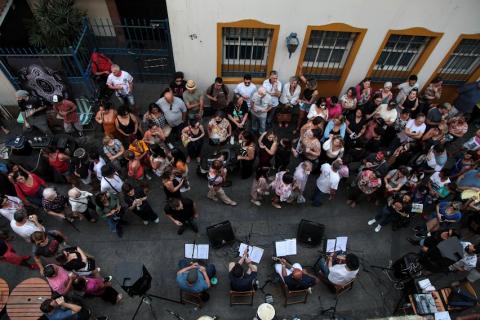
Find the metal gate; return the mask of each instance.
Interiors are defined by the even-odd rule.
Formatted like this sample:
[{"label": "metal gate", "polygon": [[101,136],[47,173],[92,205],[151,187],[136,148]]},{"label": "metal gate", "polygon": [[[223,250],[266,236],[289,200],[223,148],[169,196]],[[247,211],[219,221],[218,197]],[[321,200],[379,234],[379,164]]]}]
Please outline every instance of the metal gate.
[{"label": "metal gate", "polygon": [[16,89],[20,89],[22,80],[18,71],[34,64],[54,70],[59,73],[61,77],[66,79],[74,92],[80,95],[86,94],[93,95],[94,87],[91,77],[91,54],[95,51],[99,51],[108,56],[116,63],[133,75],[136,82],[162,82],[171,77],[174,70],[174,64],[169,29],[168,20],[154,20],[126,19],[120,24],[115,24],[109,18],[85,19],[81,32],[69,47],[49,49],[41,48],[0,48],[0,69]]},{"label": "metal gate", "polygon": [[108,56],[116,63],[120,65],[122,69],[126,70],[134,76],[135,81],[150,82],[164,81],[172,76],[174,69],[174,64],[171,43],[168,20],[124,19],[121,24],[115,24],[109,19],[98,18],[89,20],[90,28],[95,36],[97,50]]}]

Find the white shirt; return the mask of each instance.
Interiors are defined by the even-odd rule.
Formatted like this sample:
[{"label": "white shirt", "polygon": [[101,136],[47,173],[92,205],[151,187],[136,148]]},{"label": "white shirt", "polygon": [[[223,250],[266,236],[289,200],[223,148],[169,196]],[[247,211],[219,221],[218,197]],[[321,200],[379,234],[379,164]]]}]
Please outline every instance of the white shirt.
[{"label": "white shirt", "polygon": [[348,283],[353,280],[356,276],[358,272],[358,269],[354,271],[347,270],[346,265],[344,264],[337,264],[332,266],[329,270],[328,280],[332,283],[336,285],[344,285]]},{"label": "white shirt", "polygon": [[93,171],[94,171],[96,176],[99,181],[101,181],[102,178],[101,169],[106,163],[104,159],[101,157],[99,157],[99,161],[98,163],[94,163],[93,167]]},{"label": "white shirt", "polygon": [[279,97],[273,96],[272,93],[274,93],[276,88],[276,91],[280,92],[282,91],[282,87],[281,82],[277,80],[276,85],[274,86],[270,83],[269,79],[266,79],[263,83],[263,87],[265,88],[267,92],[271,97],[271,101],[272,107],[277,107],[279,103]]},{"label": "white shirt", "polygon": [[294,94],[291,94],[290,89],[290,82],[287,82],[284,86],[281,96],[279,101],[283,104],[290,104],[293,106],[297,105],[301,90],[300,85],[297,85],[293,93]]},{"label": "white shirt", "polygon": [[463,258],[455,263],[454,266],[459,269],[463,268],[467,271],[469,271],[475,268],[476,268],[477,260],[477,255],[475,254],[468,254],[464,249],[473,243],[462,241],[460,242],[464,250],[464,254]]},{"label": "white shirt", "polygon": [[440,178],[440,173],[438,172],[436,172],[431,175],[430,179],[435,190],[437,190],[446,185],[452,182],[450,180],[448,177],[446,180],[442,181]]},{"label": "white shirt", "polygon": [[314,118],[319,117],[323,118],[324,120],[328,120],[328,112],[326,108],[325,109],[321,109],[321,110],[319,113],[317,109],[318,109],[316,104],[312,104],[307,115],[307,119],[310,120]]},{"label": "white shirt", "polygon": [[75,212],[83,213],[87,211],[88,209],[88,201],[89,197],[94,195],[86,191],[80,191],[80,196],[76,198],[73,198],[69,197],[69,202],[71,206],[72,211]]},{"label": "white shirt", "polygon": [[329,194],[331,189],[337,190],[340,179],[340,175],[336,172],[333,171],[331,165],[327,163],[324,163],[321,167],[321,173],[316,182],[317,186],[320,191],[324,193]]},{"label": "white shirt", "polygon": [[[410,119],[407,123],[405,127],[405,129],[407,128],[413,133],[419,133],[419,132],[423,134],[425,132],[426,128],[426,127],[425,123],[422,123],[422,125],[418,126],[415,124],[415,119]],[[413,141],[413,139],[406,135],[404,131],[403,131],[398,134],[399,139],[400,138],[401,143]]]},{"label": "white shirt", "polygon": [[413,86],[410,86],[408,81],[401,84],[397,87],[399,90],[397,94],[396,100],[397,104],[401,102],[405,97],[407,97],[411,90],[415,88],[418,89],[419,87],[419,85],[417,81]]},{"label": "white shirt", "polygon": [[26,221],[25,225],[19,226],[18,226],[16,220],[11,220],[10,225],[13,231],[18,235],[24,239],[25,241],[30,242],[30,237],[34,232],[39,231],[45,231],[43,227],[41,228],[37,227],[32,221]]},{"label": "white shirt", "polygon": [[104,192],[109,192],[113,194],[117,194],[122,192],[123,181],[121,179],[116,173],[112,178],[102,177],[101,184],[101,191]]},{"label": "white shirt", "polygon": [[294,179],[297,183],[299,186],[301,192],[303,193],[304,190],[308,179],[309,173],[307,174],[308,173],[304,170],[303,165],[305,163],[301,162],[296,168],[294,174]]},{"label": "white shirt", "polygon": [[258,117],[264,118],[268,116],[266,111],[271,104],[272,106],[272,98],[268,93],[266,94],[262,97],[257,93],[259,92],[255,92],[252,98],[253,106],[254,106],[256,110],[254,111],[253,112],[253,108],[250,110],[252,114]]},{"label": "white shirt", "polygon": [[10,221],[12,221],[15,212],[20,209],[23,208],[23,204],[21,200],[19,198],[10,196],[7,195],[8,202],[7,203],[8,207],[4,208],[0,208],[0,214]]},{"label": "white shirt", "polygon": [[251,99],[253,96],[253,95],[257,90],[256,86],[252,83],[248,86],[246,86],[244,82],[242,82],[238,84],[234,90],[235,93],[241,95],[247,103],[249,108],[250,108],[250,105]]},{"label": "white shirt", "polygon": [[133,80],[133,77],[127,72],[123,70],[122,69],[120,76],[116,76],[112,73],[110,73],[107,79],[107,85],[115,86],[120,85],[122,86],[122,89],[118,89],[116,90],[116,94],[121,96],[126,95],[129,93],[130,89],[130,84]]},{"label": "white shirt", "polygon": [[382,104],[377,108],[376,113],[386,122],[391,123],[395,122],[396,119],[398,115],[397,111],[394,107],[392,110],[388,110],[388,105],[386,104]]}]

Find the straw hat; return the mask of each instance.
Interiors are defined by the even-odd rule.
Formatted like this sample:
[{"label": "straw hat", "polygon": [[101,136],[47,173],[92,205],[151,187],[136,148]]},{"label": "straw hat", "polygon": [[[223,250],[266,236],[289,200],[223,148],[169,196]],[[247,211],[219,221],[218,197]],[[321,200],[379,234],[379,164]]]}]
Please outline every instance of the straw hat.
[{"label": "straw hat", "polygon": [[260,305],[257,310],[257,316],[259,319],[260,320],[271,320],[273,319],[275,315],[275,311],[274,307],[270,304],[266,303],[264,303]]},{"label": "straw hat", "polygon": [[189,90],[193,90],[196,89],[196,84],[194,80],[188,80],[186,84],[186,88]]}]

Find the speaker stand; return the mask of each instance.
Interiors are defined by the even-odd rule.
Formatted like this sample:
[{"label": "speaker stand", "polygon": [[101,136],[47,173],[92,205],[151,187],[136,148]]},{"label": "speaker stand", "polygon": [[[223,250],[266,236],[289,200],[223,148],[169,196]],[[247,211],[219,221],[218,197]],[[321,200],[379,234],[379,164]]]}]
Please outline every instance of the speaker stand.
[{"label": "speaker stand", "polygon": [[139,303],[131,319],[131,320],[135,319],[141,307],[144,303],[150,307],[151,315],[152,313],[152,319],[157,320],[157,318],[152,306],[153,298],[157,299],[172,302],[172,303],[183,304],[181,301],[179,301],[164,297],[146,293],[146,294],[142,295]]},{"label": "speaker stand", "polygon": [[339,298],[337,295],[336,297],[334,306],[330,307],[326,309],[323,309],[321,312],[322,315],[328,315],[330,320],[331,318],[332,320],[337,319],[336,313],[337,311],[337,307],[339,299]]}]

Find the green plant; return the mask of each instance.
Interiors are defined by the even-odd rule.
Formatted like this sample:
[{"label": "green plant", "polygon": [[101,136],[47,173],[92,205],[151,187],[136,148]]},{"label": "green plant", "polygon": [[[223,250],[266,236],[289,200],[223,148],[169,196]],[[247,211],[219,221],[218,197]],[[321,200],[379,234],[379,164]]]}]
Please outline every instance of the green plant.
[{"label": "green plant", "polygon": [[33,19],[29,24],[29,41],[31,45],[36,47],[57,48],[62,48],[71,45],[73,40],[78,36],[82,26],[82,20],[87,14],[74,6],[74,0],[38,0],[33,8]]}]

